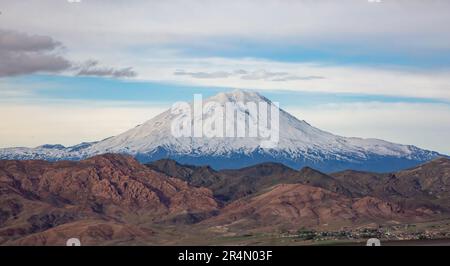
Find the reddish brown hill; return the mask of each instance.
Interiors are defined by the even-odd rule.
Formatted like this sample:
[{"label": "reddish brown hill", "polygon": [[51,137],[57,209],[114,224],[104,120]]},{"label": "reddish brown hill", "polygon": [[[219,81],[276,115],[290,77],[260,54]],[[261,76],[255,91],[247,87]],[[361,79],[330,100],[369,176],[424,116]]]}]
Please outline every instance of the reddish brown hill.
[{"label": "reddish brown hill", "polygon": [[96,245],[120,245],[121,243],[128,244],[132,243],[137,244],[152,244],[152,236],[156,234],[156,233],[148,229],[144,229],[134,225],[97,220],[83,220],[61,225],[42,232],[31,234],[19,239],[13,240],[6,242],[7,245],[30,246],[41,246],[45,245],[62,246],[66,245],[67,240],[74,237],[79,238],[83,246]]},{"label": "reddish brown hill", "polygon": [[185,182],[154,171],[142,165],[131,157],[127,156],[107,154],[78,162],[60,162],[52,163],[41,161],[0,161],[0,241],[46,230],[50,228],[71,222],[88,219],[101,219],[111,221],[136,223],[142,220],[147,222],[178,221],[195,221],[208,216],[217,211],[218,206],[209,189],[191,187]]},{"label": "reddish brown hill", "polygon": [[200,186],[209,188],[213,191],[215,197],[225,202],[230,202],[246,196],[248,196],[278,184],[304,184],[323,188],[337,193],[348,194],[345,188],[339,184],[339,182],[332,177],[308,167],[306,167],[298,171],[278,163],[264,163],[240,169],[216,171],[208,166],[200,166],[182,165],[172,160],[164,159],[147,164],[148,167],[157,171],[183,180],[194,186]]},{"label": "reddish brown hill", "polygon": [[368,222],[385,222],[393,220],[406,220],[410,222],[421,219],[427,216],[422,210],[403,210],[398,206],[375,198],[367,197],[355,199],[320,188],[299,184],[282,184],[274,187],[267,192],[253,197],[236,201],[224,208],[220,215],[211,218],[201,223],[211,226],[225,226],[232,230],[247,230],[252,229],[267,231],[273,231],[279,229],[297,230],[303,227],[329,228],[346,226]]},{"label": "reddish brown hill", "polygon": [[368,195],[398,203],[406,207],[416,207],[425,206],[434,210],[446,213],[450,212],[450,159],[446,158],[439,158],[410,169],[388,174],[383,174],[354,171],[350,170],[331,174],[354,196],[359,196]]},{"label": "reddish brown hill", "polygon": [[[76,162],[14,161],[0,161],[0,244],[25,245],[61,245],[68,237],[82,237],[85,244],[131,244],[176,243],[181,239],[180,232],[195,235],[205,233],[230,231],[245,234],[254,231],[276,232],[280,230],[297,230],[303,228],[317,228],[329,230],[345,227],[359,227],[367,224],[408,223],[439,218],[449,205],[449,174],[450,164],[448,159],[439,159],[415,168],[391,174],[380,174],[346,171],[330,176],[308,168],[297,171],[278,164],[268,163],[237,170],[215,171],[208,167],[195,167],[180,165],[168,160],[145,166],[128,156],[107,154]],[[215,196],[228,204],[224,208],[214,199],[212,189]],[[162,242],[170,238],[177,241]]]}]

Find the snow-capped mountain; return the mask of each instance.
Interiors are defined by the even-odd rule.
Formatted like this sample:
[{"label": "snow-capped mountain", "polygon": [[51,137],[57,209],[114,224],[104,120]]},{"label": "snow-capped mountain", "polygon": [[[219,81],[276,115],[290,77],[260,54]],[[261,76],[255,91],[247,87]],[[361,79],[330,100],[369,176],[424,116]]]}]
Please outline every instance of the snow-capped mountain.
[{"label": "snow-capped mountain", "polygon": [[[145,162],[165,158],[171,158],[183,163],[202,165],[208,164],[215,168],[238,168],[262,162],[279,162],[295,168],[309,166],[326,172],[348,169],[379,171],[392,171],[410,167],[437,157],[438,153],[421,149],[414,146],[396,144],[381,140],[342,137],[320,130],[280,109],[279,114],[279,141],[276,146],[268,148],[261,145],[263,138],[259,137],[222,137],[218,138],[196,137],[174,137],[171,131],[172,120],[178,116],[168,110],[141,125],[119,135],[95,143],[84,143],[71,147],[64,147],[60,145],[46,145],[35,148],[16,148],[0,149],[0,159],[16,159],[75,160],[105,153],[123,153],[133,155],[141,161]],[[209,103],[214,102],[224,107],[229,102],[236,103],[261,102],[272,104],[268,99],[255,92],[237,90],[229,93],[221,93],[203,101],[204,107]],[[245,118],[249,121],[256,119],[251,113],[242,110],[245,114]],[[204,111],[203,121],[214,114],[210,111]]]}]

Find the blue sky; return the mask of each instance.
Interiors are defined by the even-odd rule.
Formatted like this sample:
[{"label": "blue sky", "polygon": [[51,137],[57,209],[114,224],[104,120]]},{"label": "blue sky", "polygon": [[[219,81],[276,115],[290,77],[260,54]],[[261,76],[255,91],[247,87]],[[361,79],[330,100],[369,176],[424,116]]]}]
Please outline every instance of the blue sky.
[{"label": "blue sky", "polygon": [[37,0],[19,1],[6,0],[2,2],[0,22],[0,111],[7,116],[0,126],[0,147],[19,146],[36,146],[43,143],[61,143],[67,145],[109,137],[145,121],[179,100],[191,100],[194,93],[202,93],[205,97],[234,88],[257,90],[295,115],[322,129],[341,135],[380,138],[399,143],[410,144],[450,154],[450,34],[450,1],[384,1],[375,4],[364,0],[322,1],[278,1],[274,0],[214,1],[108,1],[93,0],[70,4],[66,1]]},{"label": "blue sky", "polygon": [[[101,77],[80,77],[49,75],[30,75],[23,77],[17,77],[5,79],[6,83],[14,84],[25,87],[33,87],[32,95],[19,97],[15,100],[34,100],[38,99],[45,100],[70,100],[136,102],[143,104],[160,104],[169,108],[174,101],[189,101],[194,94],[201,94],[205,97],[209,97],[224,91],[232,91],[234,88],[224,87],[204,86],[173,84],[166,82],[159,82],[124,80]],[[332,103],[362,103],[366,102],[401,103],[421,103],[450,105],[450,102],[445,99],[378,95],[374,94],[314,92],[283,90],[281,86],[280,88],[260,92],[273,101],[279,102],[286,106],[295,106],[300,105],[306,107]],[[248,88],[248,90],[259,90],[256,88]],[[14,96],[9,98],[14,101]]]},{"label": "blue sky", "polygon": [[[359,65],[387,67],[392,66],[398,66],[419,69],[428,68],[435,69],[448,68],[450,65],[450,55],[444,50],[429,51],[422,53],[418,53],[404,49],[398,49],[392,50],[387,47],[389,43],[374,47],[370,46],[371,40],[366,40],[369,44],[359,41],[352,43],[345,43],[333,42],[317,45],[307,45],[300,43],[267,43],[263,44],[256,42],[244,40],[221,39],[219,40],[208,40],[211,45],[173,46],[172,48],[178,51],[185,56],[190,56],[209,57],[214,56],[233,58],[243,58],[241,57],[259,58],[282,62],[320,62],[320,64]],[[222,49],[226,45],[229,49]]]}]

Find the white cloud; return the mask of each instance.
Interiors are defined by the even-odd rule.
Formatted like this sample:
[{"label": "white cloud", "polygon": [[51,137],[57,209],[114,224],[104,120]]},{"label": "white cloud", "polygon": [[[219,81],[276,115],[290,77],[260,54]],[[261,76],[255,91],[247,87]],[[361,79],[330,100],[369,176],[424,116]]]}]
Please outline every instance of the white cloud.
[{"label": "white cloud", "polygon": [[[322,0],[313,1],[307,0],[284,0],[194,1],[175,0],[159,1],[136,0],[126,1],[85,0],[77,4],[71,4],[64,0],[30,0],[26,1],[2,0],[2,22],[5,26],[46,33],[61,39],[65,42],[76,41],[79,45],[111,43],[120,44],[139,41],[151,44],[160,43],[201,42],[210,37],[234,37],[268,41],[281,38],[287,41],[309,44],[319,41],[363,41],[371,40],[377,44],[400,48],[448,48],[450,43],[449,27],[450,19],[448,12],[450,5],[449,1],[429,0],[410,0],[406,1],[384,0],[379,4],[372,4],[365,0],[342,0],[338,1]],[[406,39],[415,41],[405,43],[397,41]]]},{"label": "white cloud", "polygon": [[[150,62],[137,59],[134,64],[139,73],[138,79],[155,81],[176,82],[182,84],[250,89],[271,90],[282,89],[296,91],[353,93],[396,96],[442,99],[450,101],[450,70],[433,71],[418,71],[406,69],[383,69],[371,67],[353,66],[336,66],[308,63],[287,63],[256,59],[195,58],[189,59],[183,58],[156,59]],[[262,76],[252,75],[252,79],[243,79],[241,75],[230,75],[237,69],[241,69],[249,73],[262,73],[260,69],[266,69],[264,73],[287,73],[291,76],[300,77],[318,77],[316,78],[301,78],[278,80],[257,77],[267,77],[267,75]],[[192,75],[175,75],[176,69],[183,69],[186,73],[203,74],[202,79]],[[209,73],[223,73],[212,78],[203,78]]]},{"label": "white cloud", "polygon": [[285,72],[272,72],[262,69],[254,71],[249,71],[238,69],[231,72],[220,71],[216,72],[189,72],[182,70],[176,70],[174,73],[175,76],[186,76],[191,77],[195,79],[210,79],[225,78],[234,77],[240,78],[243,80],[256,80],[275,81],[279,82],[283,81],[302,80],[307,80],[324,79],[324,77],[318,76],[298,76]]},{"label": "white cloud", "polygon": [[[252,59],[199,58],[181,53],[180,48],[192,47],[232,52],[243,40],[263,46],[273,44],[281,49],[284,44],[293,44],[305,47],[329,47],[332,53],[341,53],[343,57],[368,50],[370,55],[386,52],[393,55],[404,54],[426,58],[430,55],[448,54],[450,50],[450,1],[426,0],[413,0],[405,1],[385,0],[378,4],[372,4],[365,0],[319,1],[299,0],[187,1],[178,0],[158,1],[135,0],[125,1],[85,0],[80,3],[71,4],[64,0],[32,0],[26,1],[2,0],[1,27],[33,34],[47,35],[63,43],[68,49],[67,58],[72,62],[83,62],[87,59],[96,58],[112,69],[125,70],[123,66],[133,67],[133,73],[139,73],[137,78],[143,80],[174,82],[192,85],[217,86],[240,88],[274,89],[395,95],[444,99],[450,99],[450,69],[433,72],[426,70],[416,71],[375,67],[321,65],[310,63],[285,63]],[[251,73],[263,69],[268,73],[287,72],[293,77],[273,80],[242,79],[233,75],[224,75],[240,68]],[[195,75],[173,75],[178,68]],[[212,72],[214,79],[198,78],[208,76]],[[295,77],[326,77],[321,79]],[[97,74],[105,73],[105,69],[101,69]],[[131,72],[125,71],[127,77]]]}]

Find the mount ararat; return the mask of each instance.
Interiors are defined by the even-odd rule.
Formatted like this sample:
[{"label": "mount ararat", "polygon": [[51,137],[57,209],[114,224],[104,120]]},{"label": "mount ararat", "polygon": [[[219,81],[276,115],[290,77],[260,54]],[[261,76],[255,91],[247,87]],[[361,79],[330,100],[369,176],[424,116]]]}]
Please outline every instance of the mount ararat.
[{"label": "mount ararat", "polygon": [[[415,146],[397,144],[377,139],[367,139],[339,136],[319,129],[312,126],[305,121],[298,119],[280,108],[279,113],[279,141],[277,147],[265,148],[261,146],[262,138],[258,137],[213,138],[203,137],[174,137],[171,133],[171,123],[176,117],[170,109],[144,123],[119,135],[98,142],[84,143],[70,147],[65,147],[61,145],[45,145],[34,148],[10,148],[0,149],[0,159],[11,160],[27,160],[38,159],[51,161],[70,160],[81,160],[97,155],[108,153],[128,154],[133,156],[141,162],[148,162],[163,159],[172,159],[184,164],[201,165],[209,165],[215,169],[235,169],[266,162],[281,163],[296,169],[307,166],[325,172],[334,172],[348,169],[381,172],[390,172],[412,167],[440,156],[437,152],[421,149]],[[230,102],[235,103],[262,102],[273,104],[270,100],[255,92],[249,91],[236,90],[231,92],[218,94],[205,100],[204,105],[210,102],[216,102],[223,106]],[[246,122],[254,118],[252,114],[243,110],[238,110],[245,113]],[[203,119],[214,115],[210,112],[203,112]]]}]

